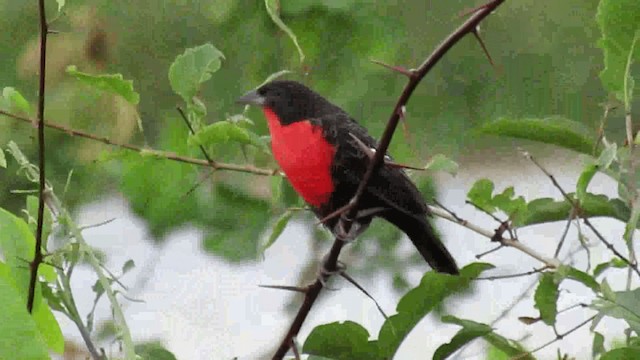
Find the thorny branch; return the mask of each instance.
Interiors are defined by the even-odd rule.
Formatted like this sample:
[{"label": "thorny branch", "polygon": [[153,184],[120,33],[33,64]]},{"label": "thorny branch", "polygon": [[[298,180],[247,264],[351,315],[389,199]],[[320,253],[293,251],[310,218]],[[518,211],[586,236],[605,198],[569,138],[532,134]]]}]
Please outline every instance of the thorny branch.
[{"label": "thorny branch", "polygon": [[43,238],[43,227],[46,189],[45,166],[45,148],[44,125],[45,93],[46,57],[48,30],[48,26],[46,17],[44,0],[39,0],[38,4],[40,28],[40,56],[39,85],[37,111],[37,121],[32,122],[37,124],[38,144],[39,185],[38,190],[39,196],[37,217],[36,240],[33,260],[30,264],[30,274],[27,303],[27,308],[30,314],[33,310],[37,280],[38,269],[43,260],[42,248]]},{"label": "thorny branch", "polygon": [[[392,113],[382,136],[374,157],[369,163],[367,170],[354,196],[350,202],[350,208],[342,214],[340,221],[342,222],[344,230],[348,233],[352,224],[352,218],[357,214],[359,201],[367,186],[370,179],[382,164],[393,135],[408,102],[414,90],[425,76],[443,57],[455,44],[468,34],[474,32],[478,25],[482,21],[504,2],[504,0],[495,0],[480,8],[459,27],[449,35],[417,69],[409,70],[408,82],[398,100]],[[289,329],[272,359],[282,359],[291,346],[292,339],[296,337],[312,307],[324,286],[324,278],[319,277],[314,283],[310,285],[300,308]],[[330,251],[323,262],[322,267],[329,272],[335,272],[338,268],[338,257],[346,242],[336,238]]]}]

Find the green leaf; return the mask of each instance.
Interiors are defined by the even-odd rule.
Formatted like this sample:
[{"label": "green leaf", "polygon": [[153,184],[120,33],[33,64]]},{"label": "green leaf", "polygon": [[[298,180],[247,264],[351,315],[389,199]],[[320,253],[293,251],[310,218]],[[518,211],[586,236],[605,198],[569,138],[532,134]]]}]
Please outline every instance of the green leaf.
[{"label": "green leaf", "polygon": [[0,147],[0,167],[5,168],[7,167],[7,163],[5,155],[3,150]]},{"label": "green leaf", "polygon": [[598,170],[598,166],[595,164],[588,164],[583,170],[578,179],[576,187],[576,196],[581,203],[586,196],[586,190],[590,182]]},{"label": "green leaf", "polygon": [[624,348],[620,348],[612,350],[603,354],[600,358],[600,360],[635,360],[640,359],[640,348],[636,347],[626,347]]},{"label": "green leaf", "polygon": [[298,52],[300,61],[302,64],[305,60],[305,56],[302,49],[299,44],[296,36],[290,28],[280,19],[279,12],[279,0],[265,0],[265,6],[268,13],[272,20],[281,30],[287,34],[294,44]]},{"label": "green leaf", "polygon": [[[436,360],[441,360],[445,359],[465,345],[477,338],[483,336],[492,331],[491,327],[485,324],[469,321],[465,321],[462,329],[457,332],[449,342],[438,347],[434,354],[433,359]],[[444,316],[441,322],[450,323],[459,323],[460,321],[451,316]]]},{"label": "green leaf", "polygon": [[126,274],[126,273],[134,268],[135,268],[135,262],[131,259],[129,259],[123,264],[122,269],[122,274]]},{"label": "green leaf", "polygon": [[61,12],[62,9],[65,5],[65,1],[67,0],[56,0],[56,1],[58,5],[58,12]]},{"label": "green leaf", "polygon": [[640,60],[640,46],[635,46],[632,54],[633,43],[640,29],[640,2],[633,0],[600,0],[596,16],[596,20],[603,35],[597,44],[603,49],[604,57],[604,69],[600,74],[600,78],[605,88],[610,92],[615,94],[619,99],[623,100],[624,85],[627,72],[627,62]]},{"label": "green leaf", "polygon": [[211,44],[208,43],[203,45],[192,48],[186,49],[184,53],[177,56],[169,69],[169,78],[171,86],[174,92],[182,97],[187,104],[192,103],[192,99],[197,93],[201,84],[210,79],[213,73],[219,70],[221,66],[221,61],[224,57],[223,53]]},{"label": "green leaf", "polygon": [[558,288],[558,284],[554,279],[554,275],[548,272],[543,274],[536,289],[534,297],[535,302],[535,306],[540,312],[540,317],[546,324],[551,326],[555,324],[557,312],[557,302],[559,293]]},{"label": "green leaf", "polygon": [[384,358],[392,358],[404,339],[420,320],[440,304],[449,296],[468,288],[473,279],[477,278],[482,272],[494,267],[490,264],[482,263],[474,263],[464,267],[461,271],[459,276],[438,273],[431,271],[426,273],[417,287],[411,290],[401,298],[397,306],[397,313],[387,319],[380,330],[378,342],[380,355]]},{"label": "green leaf", "polygon": [[604,346],[604,337],[601,333],[597,332],[594,332],[594,334],[592,346],[592,356],[594,359],[600,354],[604,353],[606,350]]},{"label": "green leaf", "polygon": [[52,310],[45,301],[40,301],[38,305],[34,307],[32,315],[39,331],[46,343],[49,349],[59,354],[64,353],[64,344],[65,340],[58,322],[53,314]]},{"label": "green leaf", "polygon": [[374,342],[369,341],[369,333],[363,326],[351,321],[346,321],[342,323],[336,322],[315,327],[307,338],[302,349],[304,353],[312,355],[325,357],[337,360],[353,360],[382,359],[377,353],[377,348]]},{"label": "green leaf", "polygon": [[26,113],[30,113],[30,105],[28,101],[22,96],[22,94],[12,87],[5,87],[2,92],[2,96],[9,102],[10,109],[21,112]]},{"label": "green leaf", "polygon": [[598,283],[595,278],[585,272],[582,271],[570,266],[563,265],[557,270],[555,279],[558,283],[565,278],[577,281],[590,288],[596,293],[600,291],[600,287]]},{"label": "green leaf", "polygon": [[[522,226],[558,221],[565,221],[570,213],[572,206],[567,200],[556,201],[550,198],[542,198],[533,200],[527,204],[526,216],[518,219],[517,225]],[[619,199],[609,199],[606,195],[584,193],[581,205],[582,214],[586,217],[609,217],[617,219],[624,222],[628,220],[630,211],[626,205]],[[568,195],[573,197],[573,193]]]},{"label": "green leaf", "polygon": [[270,235],[268,241],[264,245],[261,252],[266,251],[269,247],[273,245],[285,229],[287,225],[293,214],[289,209],[281,215],[275,224]]},{"label": "green leaf", "polygon": [[498,348],[490,344],[487,348],[487,355],[484,359],[491,360],[510,360],[511,357],[504,352]]},{"label": "green leaf", "polygon": [[124,80],[122,74],[106,74],[94,75],[78,71],[76,65],[71,65],[67,67],[66,72],[77,79],[94,88],[121,96],[130,103],[135,105],[139,103],[140,96],[133,88],[133,80]]},{"label": "green leaf", "polygon": [[149,343],[139,344],[135,346],[135,352],[141,359],[139,360],[177,360],[174,354],[165,349],[161,343],[155,342],[151,342]]},{"label": "green leaf", "polygon": [[602,287],[604,297],[596,299],[592,302],[591,307],[604,315],[625,320],[636,334],[640,334],[640,288],[630,291],[611,292],[605,290],[607,287],[603,281]]},{"label": "green leaf", "polygon": [[237,142],[243,144],[248,144],[258,146],[261,144],[256,144],[250,135],[250,131],[233,123],[226,121],[219,121],[205,127],[200,131],[193,135],[190,135],[187,143],[190,146],[207,146],[212,144],[225,143],[229,141]]},{"label": "green leaf", "polygon": [[[472,332],[483,332],[482,337],[489,343],[491,348],[495,348],[501,354],[507,356],[501,356],[506,358],[513,357],[517,357],[524,360],[531,360],[534,358],[529,354],[525,355],[526,351],[520,344],[512,340],[506,338],[494,332],[493,331],[490,326],[470,320],[462,319],[452,316],[445,316],[441,319],[444,322],[458,325]],[[439,349],[448,344],[445,344],[438,349],[434,355],[435,360]],[[495,360],[495,357],[489,357],[490,360]],[[485,332],[483,331],[487,329],[490,331]],[[459,334],[461,333],[459,331],[454,338]],[[442,357],[443,360],[446,357]],[[499,360],[502,357],[498,357]],[[461,346],[465,344],[460,344]]]},{"label": "green leaf", "polygon": [[492,194],[494,189],[494,185],[492,181],[488,179],[481,179],[476,181],[472,187],[467,194],[467,199],[477,206],[490,213],[494,213],[495,208],[492,204]]},{"label": "green leaf", "polygon": [[454,176],[458,173],[459,165],[454,161],[442,154],[438,154],[433,156],[428,163],[424,168],[425,170],[436,171],[443,171],[448,173]]},{"label": "green leaf", "polygon": [[11,279],[6,277],[6,273],[0,271],[0,309],[0,335],[0,359],[31,359],[35,360],[44,359],[50,359],[48,353],[46,344],[32,317],[27,311],[23,298],[12,284]]},{"label": "green leaf", "polygon": [[536,118],[530,119],[516,119],[504,118],[484,124],[478,129],[479,133],[494,135],[518,138],[556,145],[565,148],[574,150],[581,153],[591,154],[593,149],[593,135],[586,129],[582,123],[558,117],[540,119]]},{"label": "green leaf", "polygon": [[593,274],[594,277],[596,277],[603,273],[607,269],[612,267],[622,269],[627,267],[627,264],[622,260],[618,258],[613,258],[612,260],[602,263],[598,264],[594,269]]}]

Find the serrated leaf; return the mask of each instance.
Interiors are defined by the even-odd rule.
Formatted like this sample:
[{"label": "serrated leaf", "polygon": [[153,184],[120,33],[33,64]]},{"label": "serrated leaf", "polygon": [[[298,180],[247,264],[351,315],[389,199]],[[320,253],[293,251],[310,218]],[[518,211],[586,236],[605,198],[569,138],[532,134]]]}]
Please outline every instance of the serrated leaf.
[{"label": "serrated leaf", "polygon": [[479,133],[501,136],[511,137],[535,141],[548,144],[552,144],[586,154],[591,154],[593,149],[593,137],[582,123],[558,117],[540,119],[536,118],[522,119],[518,119],[504,118],[484,124],[478,129]]},{"label": "serrated leaf", "polygon": [[377,353],[377,348],[374,342],[369,341],[369,333],[363,326],[351,321],[346,321],[342,323],[336,322],[328,324],[316,326],[310,333],[305,342],[302,350],[306,354],[325,357],[337,360],[356,360],[360,359],[364,360],[369,359],[373,360],[382,359]]},{"label": "serrated leaf", "polygon": [[492,194],[494,189],[494,185],[492,181],[488,179],[480,179],[475,182],[472,187],[467,194],[467,199],[477,206],[488,212],[492,213],[495,211],[495,207],[492,204]]},{"label": "serrated leaf", "polygon": [[67,73],[84,83],[96,89],[119,95],[121,96],[130,103],[135,105],[139,103],[140,95],[133,89],[133,80],[124,80],[122,74],[104,74],[94,75],[78,71],[76,65],[71,65],[66,68]]},{"label": "serrated leaf", "polygon": [[2,96],[8,101],[10,106],[12,110],[15,110],[20,112],[29,113],[30,111],[30,106],[29,102],[25,99],[21,93],[12,87],[5,87],[2,92]]},{"label": "serrated leaf", "polygon": [[558,285],[554,279],[554,275],[550,273],[544,273],[541,278],[536,289],[534,297],[535,303],[535,307],[539,310],[542,321],[551,326],[555,324],[557,312],[557,302],[559,294]]},{"label": "serrated leaf", "polygon": [[304,62],[305,56],[302,49],[297,40],[296,36],[293,32],[281,19],[279,15],[279,0],[265,0],[265,5],[267,12],[273,21],[281,30],[287,34],[294,44],[298,52],[300,61],[302,63]]},{"label": "serrated leaf", "polygon": [[[488,325],[469,321],[467,321],[461,330],[459,330],[449,342],[442,345],[436,349],[433,358],[435,360],[443,360],[447,358],[462,347],[474,340],[485,335],[490,332],[492,332],[492,328]],[[443,323],[453,322],[454,317],[450,316],[446,316],[442,318]]]},{"label": "serrated leaf", "polygon": [[285,229],[287,225],[293,214],[291,211],[287,210],[282,214],[276,222],[273,228],[268,240],[264,245],[261,252],[263,253],[265,251],[276,242]]},{"label": "serrated leaf", "polygon": [[597,44],[603,49],[604,57],[604,69],[600,74],[600,78],[605,88],[610,92],[616,94],[619,99],[623,100],[623,94],[628,61],[640,62],[640,46],[636,46],[631,53],[634,41],[640,28],[640,2],[633,0],[600,0],[597,11],[596,20],[603,36]]},{"label": "serrated leaf", "polygon": [[594,332],[594,334],[592,346],[592,356],[595,360],[597,356],[598,355],[604,353],[606,350],[604,346],[604,336],[598,332]]},{"label": "serrated leaf", "polygon": [[223,53],[210,43],[186,49],[184,53],[177,56],[169,69],[169,78],[171,86],[174,92],[182,97],[187,104],[192,103],[192,99],[197,93],[201,84],[211,78],[212,74],[219,70],[221,66],[221,61],[224,57]]},{"label": "serrated leaf", "polygon": [[424,168],[425,170],[436,171],[443,171],[448,173],[454,176],[458,173],[459,165],[454,161],[442,154],[438,154],[433,156],[428,163]]},{"label": "serrated leaf", "polygon": [[5,168],[7,167],[7,163],[5,155],[3,150],[0,147],[0,167]]},{"label": "serrated leaf", "polygon": [[449,296],[468,288],[473,279],[477,278],[482,272],[494,267],[490,264],[482,263],[473,263],[462,268],[459,276],[438,273],[431,271],[426,273],[417,287],[411,290],[401,298],[397,306],[397,313],[387,319],[381,327],[378,340],[379,354],[384,358],[392,358],[406,336],[417,324],[423,318]]}]

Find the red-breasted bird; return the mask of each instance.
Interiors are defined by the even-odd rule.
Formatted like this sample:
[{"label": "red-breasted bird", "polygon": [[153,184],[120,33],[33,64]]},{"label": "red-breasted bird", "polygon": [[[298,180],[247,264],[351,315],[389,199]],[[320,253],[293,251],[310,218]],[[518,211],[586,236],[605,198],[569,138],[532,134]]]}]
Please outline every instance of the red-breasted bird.
[{"label": "red-breasted bird", "polygon": [[[297,192],[310,206],[318,218],[322,219],[349,203],[366,171],[372,151],[368,152],[365,146],[373,150],[377,147],[377,141],[368,134],[367,130],[340,108],[307,87],[295,81],[272,81],[238,99],[238,103],[256,105],[263,109],[271,136],[272,152],[281,169]],[[370,180],[360,200],[359,211],[352,228],[359,233],[365,229],[374,217],[380,217],[390,222],[407,234],[419,252],[432,268],[440,272],[458,275],[459,271],[454,259],[436,235],[427,218],[429,210],[420,192],[401,168],[383,165]],[[334,234],[340,233],[339,216],[335,216],[324,223]]]}]

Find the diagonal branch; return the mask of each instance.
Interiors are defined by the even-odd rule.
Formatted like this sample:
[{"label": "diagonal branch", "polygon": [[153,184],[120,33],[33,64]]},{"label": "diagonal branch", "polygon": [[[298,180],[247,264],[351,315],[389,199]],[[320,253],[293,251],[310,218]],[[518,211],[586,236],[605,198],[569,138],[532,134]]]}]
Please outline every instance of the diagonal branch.
[{"label": "diagonal branch", "polygon": [[[495,0],[487,4],[472,15],[460,26],[448,36],[418,68],[412,71],[408,82],[400,96],[390,117],[373,159],[369,162],[367,170],[354,196],[350,202],[350,208],[340,220],[346,233],[351,229],[352,220],[357,213],[360,199],[373,175],[383,163],[385,155],[404,109],[415,89],[428,72],[434,67],[455,44],[468,34],[473,32],[480,22],[492,13],[505,0]],[[282,359],[290,348],[292,340],[299,332],[316,299],[319,295],[323,287],[323,280],[319,278],[310,285],[300,308],[289,329],[272,359]],[[338,257],[346,242],[336,238],[328,255],[323,262],[322,266],[326,271],[333,272],[338,270]]]},{"label": "diagonal branch", "polygon": [[46,56],[48,29],[46,17],[44,0],[39,0],[38,3],[40,27],[40,57],[39,84],[37,114],[38,152],[39,180],[39,196],[35,247],[33,260],[30,264],[30,274],[27,303],[27,308],[30,314],[33,310],[38,269],[43,260],[42,249],[44,212],[46,191],[45,164],[45,147],[44,124],[45,94]]},{"label": "diagonal branch", "polygon": [[[105,144],[140,153],[152,154],[165,159],[202,166],[207,166],[217,170],[224,170],[240,172],[266,176],[272,176],[280,174],[277,169],[273,170],[269,169],[259,168],[252,165],[242,165],[218,162],[210,162],[205,160],[183,156],[170,152],[149,149],[129,144],[124,144],[113,141],[108,138],[88,133],[58,124],[49,122],[44,122],[44,126],[53,129],[63,132],[71,136],[76,136],[104,143]],[[37,120],[11,113],[0,109],[0,115],[4,115],[19,121],[31,123],[37,123]]]}]

